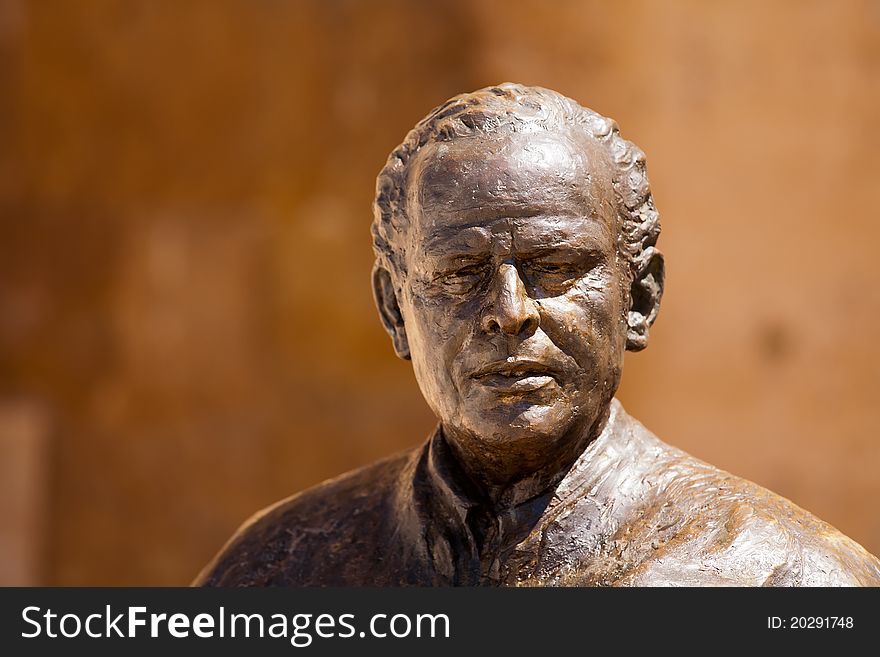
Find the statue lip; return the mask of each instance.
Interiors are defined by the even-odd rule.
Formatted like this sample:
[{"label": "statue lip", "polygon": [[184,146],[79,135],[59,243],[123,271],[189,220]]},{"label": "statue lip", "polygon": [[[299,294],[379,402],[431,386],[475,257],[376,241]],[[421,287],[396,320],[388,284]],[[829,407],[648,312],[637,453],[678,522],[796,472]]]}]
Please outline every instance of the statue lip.
[{"label": "statue lip", "polygon": [[492,363],[478,369],[470,376],[476,379],[493,376],[497,376],[515,378],[541,376],[549,376],[555,378],[557,373],[555,369],[541,362],[525,359],[519,359],[511,357],[506,360]]}]

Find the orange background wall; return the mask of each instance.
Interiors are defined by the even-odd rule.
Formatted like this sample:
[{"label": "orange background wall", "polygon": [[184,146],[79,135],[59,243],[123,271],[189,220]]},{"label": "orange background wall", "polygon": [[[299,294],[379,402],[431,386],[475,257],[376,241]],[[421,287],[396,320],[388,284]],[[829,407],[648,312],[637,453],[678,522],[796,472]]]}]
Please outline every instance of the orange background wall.
[{"label": "orange background wall", "polygon": [[668,442],[782,493],[880,554],[880,411],[879,288],[875,283],[880,221],[875,200],[880,169],[880,1],[800,2],[454,0],[446,2],[323,0],[279,1],[96,2],[0,2],[0,584],[185,584],[243,519],[258,508],[319,481],[420,441],[433,426],[407,363],[397,361],[374,313],[369,285],[371,201],[376,174],[388,153],[430,108],[456,93],[507,80],[551,87],[620,122],[623,134],[644,149],[664,228],[660,243],[668,259],[668,293],[648,351],[628,357],[620,398],[631,412]]}]

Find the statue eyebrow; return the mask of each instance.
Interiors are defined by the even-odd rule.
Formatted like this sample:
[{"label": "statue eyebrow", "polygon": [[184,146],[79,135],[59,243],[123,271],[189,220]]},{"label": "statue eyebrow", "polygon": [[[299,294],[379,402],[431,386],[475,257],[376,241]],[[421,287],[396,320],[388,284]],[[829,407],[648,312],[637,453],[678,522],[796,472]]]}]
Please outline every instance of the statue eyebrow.
[{"label": "statue eyebrow", "polygon": [[437,256],[430,256],[425,260],[429,270],[441,272],[450,272],[465,268],[485,264],[489,259],[489,255],[485,253],[472,253],[451,251]]},{"label": "statue eyebrow", "polygon": [[556,217],[553,224],[538,226],[525,225],[514,234],[514,242],[518,248],[525,249],[534,247],[561,248],[572,245],[579,249],[583,246],[591,246],[605,237],[606,228],[601,221],[593,217],[588,216],[589,221],[572,226],[571,218],[565,217]]},{"label": "statue eyebrow", "polygon": [[425,242],[425,250],[430,251],[441,250],[449,252],[459,252],[465,254],[480,253],[486,250],[492,242],[491,233],[481,226],[443,226],[429,233]]}]

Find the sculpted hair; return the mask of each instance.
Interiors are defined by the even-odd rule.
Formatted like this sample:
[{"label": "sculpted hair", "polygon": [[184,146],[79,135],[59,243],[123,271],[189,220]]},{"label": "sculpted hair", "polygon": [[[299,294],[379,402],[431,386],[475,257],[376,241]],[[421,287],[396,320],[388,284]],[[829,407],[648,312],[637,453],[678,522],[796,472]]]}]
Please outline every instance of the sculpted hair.
[{"label": "sculpted hair", "polygon": [[621,226],[618,247],[634,272],[640,268],[647,250],[655,245],[660,233],[659,214],[654,205],[647,176],[644,153],[634,144],[622,138],[616,122],[581,106],[571,99],[549,89],[506,83],[453,97],[433,110],[409,132],[402,144],[393,150],[378,177],[372,226],[373,246],[377,263],[392,271],[405,274],[406,266],[400,236],[405,235],[409,225],[406,204],[411,162],[420,149],[430,142],[443,142],[480,133],[488,134],[506,127],[516,132],[549,131],[578,127],[607,148],[615,168],[613,184]]}]

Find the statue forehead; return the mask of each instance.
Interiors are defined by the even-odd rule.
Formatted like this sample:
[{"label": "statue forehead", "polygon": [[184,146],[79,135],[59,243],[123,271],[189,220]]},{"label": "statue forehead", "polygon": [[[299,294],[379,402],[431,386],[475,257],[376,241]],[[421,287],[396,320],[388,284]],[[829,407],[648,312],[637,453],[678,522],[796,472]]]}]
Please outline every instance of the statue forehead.
[{"label": "statue forehead", "polygon": [[482,133],[429,143],[421,149],[411,170],[407,200],[414,223],[460,221],[466,223],[496,216],[525,217],[548,212],[579,213],[598,216],[603,209],[613,207],[612,164],[607,149],[581,129],[555,131],[507,132]]}]

